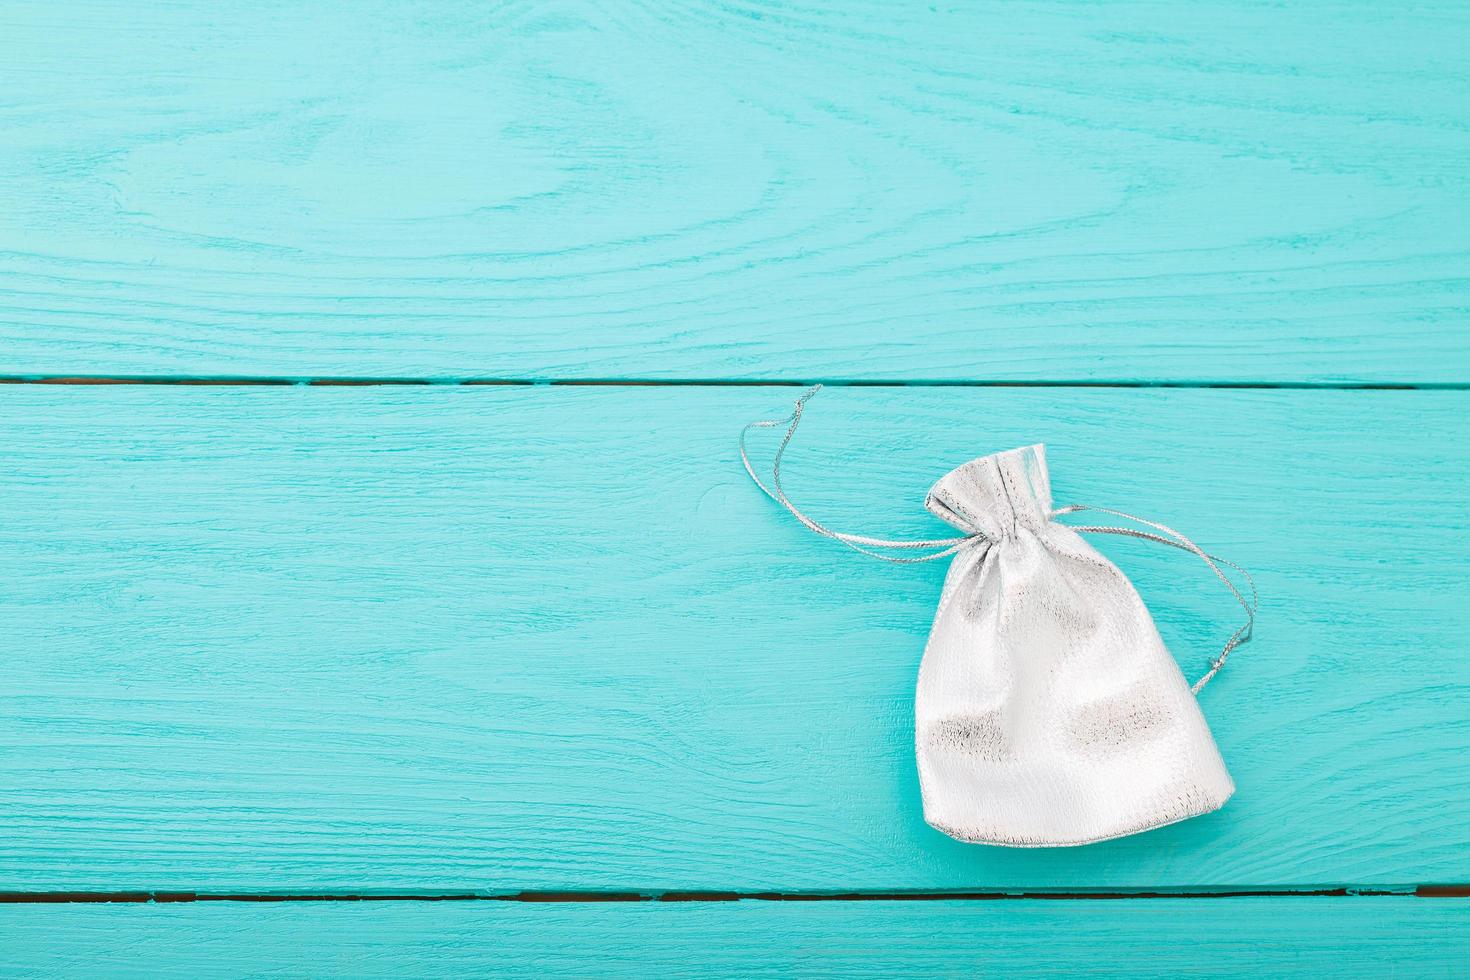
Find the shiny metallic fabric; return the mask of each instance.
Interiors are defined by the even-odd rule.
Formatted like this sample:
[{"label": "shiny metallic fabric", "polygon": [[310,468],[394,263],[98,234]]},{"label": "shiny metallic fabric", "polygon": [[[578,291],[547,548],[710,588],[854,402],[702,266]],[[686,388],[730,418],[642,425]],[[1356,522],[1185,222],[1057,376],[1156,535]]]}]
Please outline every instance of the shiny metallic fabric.
[{"label": "shiny metallic fabric", "polygon": [[1043,446],[1037,445],[971,460],[940,479],[927,495],[926,508],[979,542],[954,552],[920,670],[916,698],[916,748],[925,819],[934,828],[962,841],[1021,847],[1078,845],[1135,833],[1217,810],[1235,789],[1194,696],[1130,581],[1070,527],[1055,520]]}]

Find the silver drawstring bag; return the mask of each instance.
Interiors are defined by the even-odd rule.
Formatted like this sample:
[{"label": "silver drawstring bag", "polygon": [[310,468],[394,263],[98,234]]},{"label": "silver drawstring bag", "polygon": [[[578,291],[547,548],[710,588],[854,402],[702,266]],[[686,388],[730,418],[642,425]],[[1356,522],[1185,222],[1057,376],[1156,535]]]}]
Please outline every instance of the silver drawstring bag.
[{"label": "silver drawstring bag", "polygon": [[[808,528],[874,558],[907,564],[953,556],[920,668],[915,703],[916,752],[925,819],[931,826],[961,841],[1019,847],[1083,845],[1152,829],[1220,809],[1235,789],[1195,698],[1235,648],[1250,639],[1257,603],[1254,585],[1243,568],[1206,553],[1173,529],[1116,511],[1077,505],[1053,509],[1043,445],[1035,445],[974,459],[943,475],[927,494],[926,509],[964,533],[957,537],[928,540],[891,540],[836,532],[807,517],[787,497],[781,485],[780,461],[818,384],[801,396],[788,418],[753,422],[740,433],[740,456],[753,481]],[[1124,534],[1189,551],[1207,563],[1245,609],[1247,618],[1198,682],[1188,686],[1129,579],[1082,538],[1079,533]],[[744,445],[749,430],[787,427],[773,461],[769,486],[756,475]],[[1067,525],[1054,518],[1084,510],[1106,513],[1151,528]],[[1219,566],[1226,565],[1243,574],[1251,598],[1244,595]]]}]

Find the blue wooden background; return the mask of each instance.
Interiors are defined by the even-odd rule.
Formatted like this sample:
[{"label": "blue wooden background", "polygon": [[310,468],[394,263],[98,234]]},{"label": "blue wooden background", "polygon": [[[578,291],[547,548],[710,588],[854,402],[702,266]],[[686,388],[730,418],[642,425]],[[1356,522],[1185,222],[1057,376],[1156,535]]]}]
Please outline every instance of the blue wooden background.
[{"label": "blue wooden background", "polygon": [[[1470,7],[1462,3],[839,3],[47,3],[0,0],[0,381],[0,688],[0,972],[6,975],[903,974],[1455,974],[1469,957],[1470,784]],[[923,825],[912,761],[912,685],[944,569],[873,564],[804,531],[747,483],[733,441],[744,421],[783,413],[806,381],[828,382],[788,460],[791,490],[832,524],[899,536],[935,533],[921,498],[934,477],[974,455],[1045,440],[1059,500],[1120,507],[1170,523],[1255,572],[1264,596],[1258,634],[1201,697],[1240,790],[1219,814],[1090,848],[1018,852],[957,844]],[[1185,555],[1109,539],[1098,544],[1134,578],[1186,672],[1197,673],[1235,623],[1229,596]]]}]

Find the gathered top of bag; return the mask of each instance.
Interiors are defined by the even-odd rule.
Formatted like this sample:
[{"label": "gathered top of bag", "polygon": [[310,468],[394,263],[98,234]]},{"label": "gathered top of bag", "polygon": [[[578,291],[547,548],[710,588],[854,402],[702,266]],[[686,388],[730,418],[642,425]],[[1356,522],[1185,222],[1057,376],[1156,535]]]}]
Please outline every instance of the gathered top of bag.
[{"label": "gathered top of bag", "polygon": [[1037,530],[1052,518],[1052,501],[1043,445],[1037,444],[975,459],[956,468],[938,480],[926,496],[925,506],[932,514],[963,531],[990,539],[998,539],[1012,535],[1019,526]]}]

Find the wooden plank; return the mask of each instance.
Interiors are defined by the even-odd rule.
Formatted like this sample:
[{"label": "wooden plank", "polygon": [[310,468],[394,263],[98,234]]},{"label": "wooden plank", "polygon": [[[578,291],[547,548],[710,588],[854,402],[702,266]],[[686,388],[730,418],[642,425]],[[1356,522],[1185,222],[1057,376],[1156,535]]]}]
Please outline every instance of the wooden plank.
[{"label": "wooden plank", "polygon": [[[1046,440],[1059,501],[1117,506],[1168,522],[1255,571],[1264,596],[1259,632],[1202,699],[1240,791],[1222,812],[1153,833],[1078,850],[1019,852],[956,844],[923,825],[912,759],[911,710],[915,674],[944,568],[877,564],[806,532],[749,484],[734,451],[738,426],[788,407],[793,388],[1,388],[0,633],[9,640],[0,710],[0,889],[154,889],[330,892],[561,889],[826,890],[1396,885],[1470,880],[1467,717],[1470,542],[1464,519],[1470,392],[834,389],[820,395],[789,459],[790,488],[817,516],[853,530],[919,536],[943,527],[920,509],[931,480],[973,455]],[[1135,580],[1187,670],[1201,670],[1239,612],[1202,564],[1146,542],[1100,540]]]},{"label": "wooden plank", "polygon": [[0,21],[0,374],[331,376],[1429,381],[1470,381],[1470,68],[1470,6],[1432,1],[1403,9],[1333,3],[904,4],[749,2],[674,8],[583,3],[434,6],[400,0],[351,5],[8,2]]},{"label": "wooden plank", "polygon": [[1271,898],[1090,901],[730,903],[664,904],[370,903],[0,906],[0,970],[9,976],[207,977],[257,975],[383,977],[420,976],[1070,976],[1456,976],[1463,972],[1470,926],[1470,902],[1405,898]]}]

